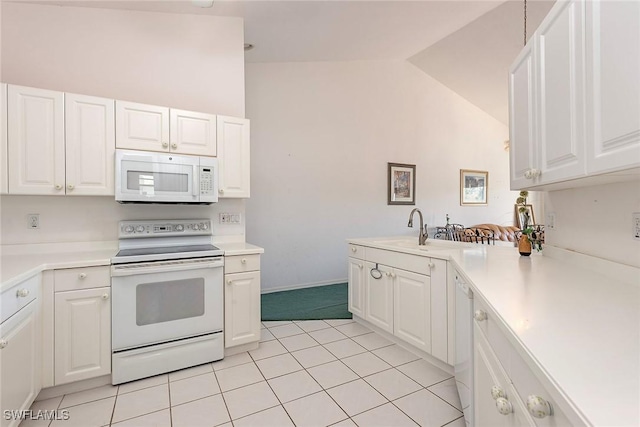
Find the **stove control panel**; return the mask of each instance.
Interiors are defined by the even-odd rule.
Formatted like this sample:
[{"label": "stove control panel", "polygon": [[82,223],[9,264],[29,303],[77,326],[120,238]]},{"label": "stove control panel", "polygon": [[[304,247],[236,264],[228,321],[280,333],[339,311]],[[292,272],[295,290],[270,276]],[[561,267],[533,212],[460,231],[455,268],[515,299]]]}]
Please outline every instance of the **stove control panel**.
[{"label": "stove control panel", "polygon": [[140,221],[120,221],[119,226],[119,238],[165,237],[182,236],[212,235],[210,219],[198,219],[194,220],[162,220]]}]

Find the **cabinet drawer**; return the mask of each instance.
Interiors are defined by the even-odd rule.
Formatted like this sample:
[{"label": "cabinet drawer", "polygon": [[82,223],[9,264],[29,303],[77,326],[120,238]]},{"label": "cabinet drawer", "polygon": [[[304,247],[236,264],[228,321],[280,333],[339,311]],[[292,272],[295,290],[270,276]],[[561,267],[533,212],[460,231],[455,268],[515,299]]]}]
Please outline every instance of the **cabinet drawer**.
[{"label": "cabinet drawer", "polygon": [[39,292],[40,278],[40,274],[36,274],[36,275],[21,282],[4,291],[0,296],[1,306],[0,314],[1,314],[0,324],[3,322],[29,303],[37,298]]},{"label": "cabinet drawer", "polygon": [[[486,338],[506,372],[510,372],[510,353],[512,350],[512,346],[498,324],[499,320],[495,316],[494,312],[488,308],[487,304],[477,295],[474,298],[474,322],[485,335]],[[484,314],[484,319],[479,321],[478,314]]]},{"label": "cabinet drawer", "polygon": [[431,272],[429,266],[431,262],[431,258],[403,253],[380,249],[374,248],[367,248],[365,260],[376,263],[392,266],[400,269],[430,276]]},{"label": "cabinet drawer", "polygon": [[236,273],[250,271],[255,271],[260,270],[260,254],[255,254],[251,255],[227,256],[225,258],[225,274]]},{"label": "cabinet drawer", "polygon": [[349,250],[348,248],[349,255],[347,255],[351,257],[363,260],[365,259],[365,247],[357,245],[351,244],[349,244]]},{"label": "cabinet drawer", "polygon": [[106,287],[110,286],[110,271],[109,266],[98,266],[92,267],[76,268],[55,270],[54,273],[55,292],[72,290],[87,289],[101,287]]}]

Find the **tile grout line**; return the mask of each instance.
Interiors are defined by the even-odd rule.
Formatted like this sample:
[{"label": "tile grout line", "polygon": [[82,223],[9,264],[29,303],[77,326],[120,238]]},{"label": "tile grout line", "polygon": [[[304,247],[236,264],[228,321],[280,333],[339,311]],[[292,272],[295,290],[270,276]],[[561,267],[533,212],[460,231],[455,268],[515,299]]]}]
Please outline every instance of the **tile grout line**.
[{"label": "tile grout line", "polygon": [[221,397],[225,406],[225,408],[229,417],[229,422],[231,422],[233,426],[232,419],[223,391],[214,368],[212,363],[212,368],[214,371],[214,377],[219,388]]}]

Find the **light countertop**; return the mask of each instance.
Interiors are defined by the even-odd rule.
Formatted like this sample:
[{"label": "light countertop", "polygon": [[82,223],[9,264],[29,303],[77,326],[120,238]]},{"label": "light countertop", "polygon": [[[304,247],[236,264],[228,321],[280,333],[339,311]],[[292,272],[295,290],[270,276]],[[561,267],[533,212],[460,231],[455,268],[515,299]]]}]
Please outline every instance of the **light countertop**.
[{"label": "light countertop", "polygon": [[[521,257],[515,247],[453,244],[449,242],[431,242],[424,251],[414,248],[406,249],[407,253],[450,260],[477,292],[500,317],[511,335],[511,341],[519,343],[561,393],[573,404],[588,422],[594,425],[640,425],[640,275],[630,283],[590,270],[588,263],[572,264],[534,252],[530,257]],[[350,243],[376,247],[385,249],[383,239],[350,239]],[[398,239],[385,248],[401,251]]]}]

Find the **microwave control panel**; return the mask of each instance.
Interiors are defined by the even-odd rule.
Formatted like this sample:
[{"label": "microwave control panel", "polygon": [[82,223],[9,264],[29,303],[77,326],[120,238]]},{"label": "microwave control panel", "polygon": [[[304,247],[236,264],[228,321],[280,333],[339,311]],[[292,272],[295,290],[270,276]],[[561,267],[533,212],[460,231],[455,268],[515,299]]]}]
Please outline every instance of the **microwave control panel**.
[{"label": "microwave control panel", "polygon": [[209,195],[213,193],[214,176],[213,176],[214,168],[210,167],[200,167],[200,195]]}]

